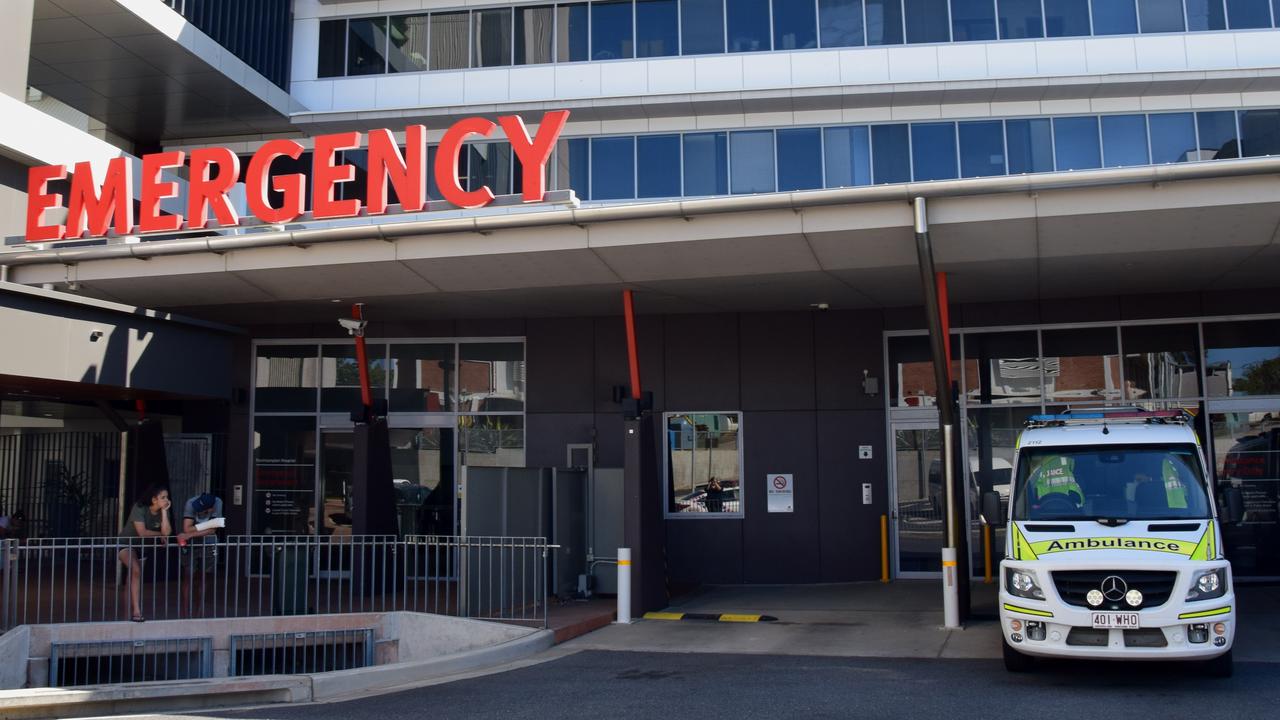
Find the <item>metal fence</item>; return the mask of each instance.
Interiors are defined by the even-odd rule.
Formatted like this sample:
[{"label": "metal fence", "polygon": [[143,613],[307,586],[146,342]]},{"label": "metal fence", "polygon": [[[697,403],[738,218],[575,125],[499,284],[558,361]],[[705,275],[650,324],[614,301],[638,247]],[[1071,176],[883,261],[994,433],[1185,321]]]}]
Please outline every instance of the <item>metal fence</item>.
[{"label": "metal fence", "polygon": [[14,530],[33,536],[87,536],[113,533],[118,530],[118,490],[122,434],[117,432],[51,432],[0,435],[0,515],[7,515],[14,524],[14,516],[21,513],[23,527]]},{"label": "metal fence", "polygon": [[373,632],[372,628],[354,629],[233,635],[229,637],[229,676],[319,673],[367,667],[375,664]]},{"label": "metal fence", "polygon": [[16,625],[191,618],[223,618],[369,612],[412,611],[547,626],[549,546],[544,538],[419,536],[233,536],[217,543],[180,545],[154,538],[61,538],[0,542],[0,625],[6,630]]},{"label": "metal fence", "polygon": [[209,678],[213,676],[213,658],[212,639],[207,637],[178,638],[68,643],[51,642],[49,661],[49,687],[60,687]]}]

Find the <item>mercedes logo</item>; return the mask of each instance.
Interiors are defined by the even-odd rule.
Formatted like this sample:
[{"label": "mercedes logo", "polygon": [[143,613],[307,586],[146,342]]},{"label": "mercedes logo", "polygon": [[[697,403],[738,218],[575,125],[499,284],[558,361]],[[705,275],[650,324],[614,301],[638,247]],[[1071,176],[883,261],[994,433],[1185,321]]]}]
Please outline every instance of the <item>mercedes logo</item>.
[{"label": "mercedes logo", "polygon": [[1121,577],[1115,576],[1109,576],[1101,582],[1100,588],[1105,599],[1111,602],[1118,602],[1124,599],[1128,589],[1127,583]]}]

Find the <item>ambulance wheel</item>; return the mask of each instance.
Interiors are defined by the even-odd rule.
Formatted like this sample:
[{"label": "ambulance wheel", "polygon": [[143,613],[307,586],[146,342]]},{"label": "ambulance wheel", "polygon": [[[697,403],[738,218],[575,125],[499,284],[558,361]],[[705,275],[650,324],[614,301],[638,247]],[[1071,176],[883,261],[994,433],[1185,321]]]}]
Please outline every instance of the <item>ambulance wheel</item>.
[{"label": "ambulance wheel", "polygon": [[1227,652],[1211,660],[1205,662],[1205,670],[1209,676],[1219,678],[1232,678],[1234,666],[1232,650],[1228,650]]},{"label": "ambulance wheel", "polygon": [[1003,640],[1003,658],[1005,667],[1008,672],[1015,673],[1024,673],[1033,670],[1034,658],[1018,651],[1011,646],[1007,640]]}]

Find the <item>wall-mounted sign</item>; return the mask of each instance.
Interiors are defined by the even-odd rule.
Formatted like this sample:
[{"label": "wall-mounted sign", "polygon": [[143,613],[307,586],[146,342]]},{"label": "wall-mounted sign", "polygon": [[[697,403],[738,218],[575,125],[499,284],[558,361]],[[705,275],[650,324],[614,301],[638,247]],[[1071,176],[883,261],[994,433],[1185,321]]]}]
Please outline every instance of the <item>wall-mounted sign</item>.
[{"label": "wall-mounted sign", "polygon": [[[90,162],[77,162],[71,172],[65,223],[45,224],[46,210],[65,207],[61,193],[49,192],[49,182],[68,179],[67,165],[33,166],[28,173],[26,240],[30,242],[203,229],[212,226],[231,227],[243,224],[228,195],[240,177],[240,158],[226,147],[146,154],[141,158],[138,197],[134,198],[133,157],[111,158],[102,178],[94,178]],[[311,218],[319,220],[385,214],[388,209],[388,188],[394,188],[403,212],[421,212],[427,203],[427,131],[424,125],[406,126],[403,152],[390,129],[376,129],[365,134],[355,131],[314,137],[311,174],[269,175],[273,161],[285,157],[297,160],[307,149],[294,139],[273,139],[263,144],[253,155],[244,174],[248,210],[265,225],[293,222],[304,214],[306,195],[311,196]],[[487,185],[466,191],[458,174],[459,157],[469,136],[487,137],[501,126],[522,168],[522,198],[526,203],[544,200],[546,165],[570,114],[567,110],[547,111],[532,138],[520,115],[500,116],[497,123],[481,117],[464,118],[447,129],[438,145],[433,170],[442,198],[458,208],[482,208],[496,197]],[[356,166],[337,161],[340,151],[367,149],[366,201],[337,198],[339,185],[355,180]],[[160,212],[161,202],[179,197],[178,182],[162,179],[165,171],[188,167],[186,215]],[[281,194],[279,205],[272,205],[269,190]]]},{"label": "wall-mounted sign", "polygon": [[769,513],[793,513],[794,486],[792,474],[768,474],[767,479],[767,509]]}]

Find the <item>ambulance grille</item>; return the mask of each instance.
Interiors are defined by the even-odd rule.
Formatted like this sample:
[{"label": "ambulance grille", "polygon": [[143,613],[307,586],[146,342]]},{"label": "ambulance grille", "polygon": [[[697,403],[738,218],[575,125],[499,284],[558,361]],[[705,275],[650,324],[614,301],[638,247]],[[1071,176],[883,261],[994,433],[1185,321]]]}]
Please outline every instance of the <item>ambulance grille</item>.
[{"label": "ambulance grille", "polygon": [[[1178,574],[1172,571],[1102,570],[1073,570],[1069,571],[1055,571],[1051,573],[1057,592],[1064,603],[1080,607],[1089,608],[1086,597],[1090,590],[1099,589],[1106,578],[1116,576],[1124,580],[1129,588],[1139,590],[1145,599],[1137,609],[1159,607],[1170,599]],[[1118,602],[1104,602],[1100,610],[1134,610],[1122,600]]]}]

